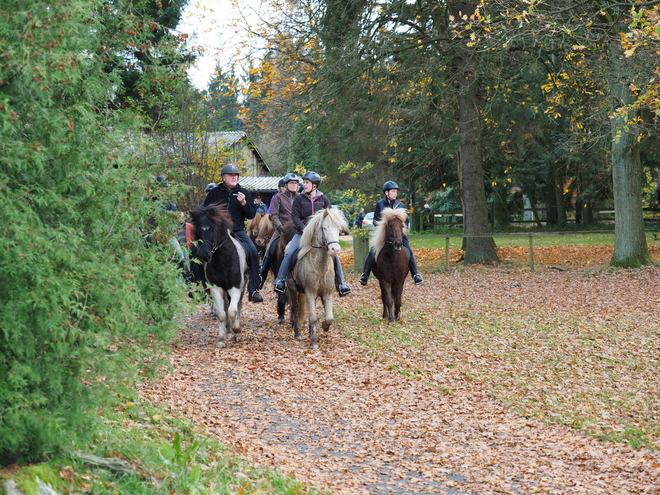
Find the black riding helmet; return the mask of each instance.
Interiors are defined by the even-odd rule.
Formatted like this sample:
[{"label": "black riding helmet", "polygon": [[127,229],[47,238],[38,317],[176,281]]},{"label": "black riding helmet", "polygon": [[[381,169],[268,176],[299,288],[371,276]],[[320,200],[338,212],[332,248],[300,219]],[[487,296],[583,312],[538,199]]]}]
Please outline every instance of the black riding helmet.
[{"label": "black riding helmet", "polygon": [[319,174],[314,171],[308,171],[303,175],[302,179],[304,180],[308,180],[312,183],[319,187],[321,183],[321,178]]},{"label": "black riding helmet", "polygon": [[395,189],[399,190],[400,189],[397,183],[393,181],[388,181],[383,184],[383,189],[382,187],[383,193],[384,193],[391,189]]},{"label": "black riding helmet", "polygon": [[278,187],[284,187],[286,186],[286,182],[283,177],[282,179],[280,179],[278,183]]},{"label": "black riding helmet", "polygon": [[240,176],[240,172],[238,168],[235,164],[229,164],[225,165],[221,170],[221,175],[230,174],[239,174]]},{"label": "black riding helmet", "polygon": [[218,185],[215,183],[209,183],[205,189],[207,193]]}]

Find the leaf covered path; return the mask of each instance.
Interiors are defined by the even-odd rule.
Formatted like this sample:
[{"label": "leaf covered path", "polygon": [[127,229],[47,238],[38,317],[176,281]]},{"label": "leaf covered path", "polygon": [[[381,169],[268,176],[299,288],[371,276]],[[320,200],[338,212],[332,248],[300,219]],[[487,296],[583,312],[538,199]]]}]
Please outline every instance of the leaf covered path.
[{"label": "leaf covered path", "polygon": [[[441,366],[433,370],[419,357],[398,349],[386,349],[379,356],[345,335],[359,336],[359,328],[369,324],[359,317],[365,311],[380,312],[376,282],[364,288],[351,279],[355,293],[335,303],[342,314],[329,333],[322,334],[320,350],[309,351],[306,340],[295,343],[290,326],[275,323],[274,294],[268,289],[263,305],[244,304],[244,340],[225,349],[215,348],[216,325],[205,307],[188,317],[173,356],[174,370],[170,377],[143,391],[149,398],[166,403],[207,428],[240,455],[263,465],[270,465],[318,487],[349,494],[468,493],[530,493],[585,494],[660,493],[660,456],[646,449],[633,450],[625,445],[599,441],[568,428],[527,419],[494,399],[486,381],[471,379],[460,368]],[[564,297],[554,293],[571,281],[572,274],[527,274],[522,277],[497,274],[477,287],[479,304],[498,304],[511,298],[506,289],[524,287],[526,300]],[[426,282],[422,287],[406,286],[404,312],[427,311],[434,303],[440,320],[446,317],[436,306],[447,301],[431,287],[454,286],[456,303],[467,296],[459,291],[464,276],[474,290],[475,271],[461,273],[424,273]],[[427,371],[414,378],[398,371],[411,369],[411,361]],[[612,280],[603,279],[600,288],[605,293]],[[376,331],[387,328],[377,322]],[[445,356],[437,355],[435,361],[442,362]],[[654,311],[644,305],[642,312]]]}]

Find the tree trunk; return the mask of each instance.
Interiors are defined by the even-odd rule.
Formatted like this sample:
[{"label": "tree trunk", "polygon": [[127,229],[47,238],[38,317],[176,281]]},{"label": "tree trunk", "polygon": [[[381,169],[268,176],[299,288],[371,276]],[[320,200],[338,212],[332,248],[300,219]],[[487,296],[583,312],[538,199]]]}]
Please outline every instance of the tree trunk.
[{"label": "tree trunk", "polygon": [[625,117],[615,112],[618,108],[631,104],[635,97],[631,91],[627,79],[627,64],[617,39],[610,42],[610,93],[614,102],[611,121],[612,139],[612,151],[613,189],[615,212],[615,244],[611,265],[629,268],[652,264],[644,230],[642,200],[642,169],[637,139],[638,133],[635,126],[628,123]]},{"label": "tree trunk", "polygon": [[[462,141],[457,157],[460,191],[463,208],[464,228],[464,234],[485,234],[490,232],[487,205],[484,182],[483,159],[480,144],[480,115],[478,105],[478,85],[476,76],[465,59],[457,57],[456,61],[459,77],[459,94],[458,98],[459,114],[459,131]],[[500,261],[495,251],[495,244],[492,237],[465,237],[463,243],[465,251],[464,263],[469,264],[474,263]]]}]

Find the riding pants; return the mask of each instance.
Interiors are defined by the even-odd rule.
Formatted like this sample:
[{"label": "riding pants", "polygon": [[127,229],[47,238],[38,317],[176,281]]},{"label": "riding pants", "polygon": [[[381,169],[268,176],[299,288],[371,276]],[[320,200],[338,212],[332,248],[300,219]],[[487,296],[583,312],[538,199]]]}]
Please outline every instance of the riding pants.
[{"label": "riding pants", "polygon": [[249,277],[248,286],[249,294],[251,294],[258,289],[260,281],[259,276],[259,256],[256,247],[245,230],[231,232],[232,234],[237,241],[242,245],[246,255],[249,272]]}]

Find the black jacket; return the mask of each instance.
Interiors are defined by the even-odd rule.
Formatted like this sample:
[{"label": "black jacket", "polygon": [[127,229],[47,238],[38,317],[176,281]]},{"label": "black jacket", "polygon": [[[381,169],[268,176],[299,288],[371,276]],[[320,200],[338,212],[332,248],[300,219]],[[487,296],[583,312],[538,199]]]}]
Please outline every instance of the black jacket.
[{"label": "black jacket", "polygon": [[373,222],[375,226],[381,219],[383,209],[388,208],[397,209],[401,208],[405,209],[405,205],[401,202],[397,200],[390,201],[386,197],[377,202],[374,212]]},{"label": "black jacket", "polygon": [[324,194],[319,192],[319,194],[312,199],[306,194],[302,193],[297,195],[294,199],[292,204],[291,217],[296,229],[296,233],[302,234],[304,228],[312,216],[319,211],[331,207],[330,201]]},{"label": "black jacket", "polygon": [[[244,230],[245,226],[245,220],[254,218],[256,214],[256,206],[252,198],[250,193],[239,185],[235,188],[230,190],[225,184],[220,184],[208,192],[202,206],[207,206],[213,204],[226,204],[234,224],[233,231],[237,231]],[[236,197],[239,191],[245,195],[246,205],[241,205]]]}]

